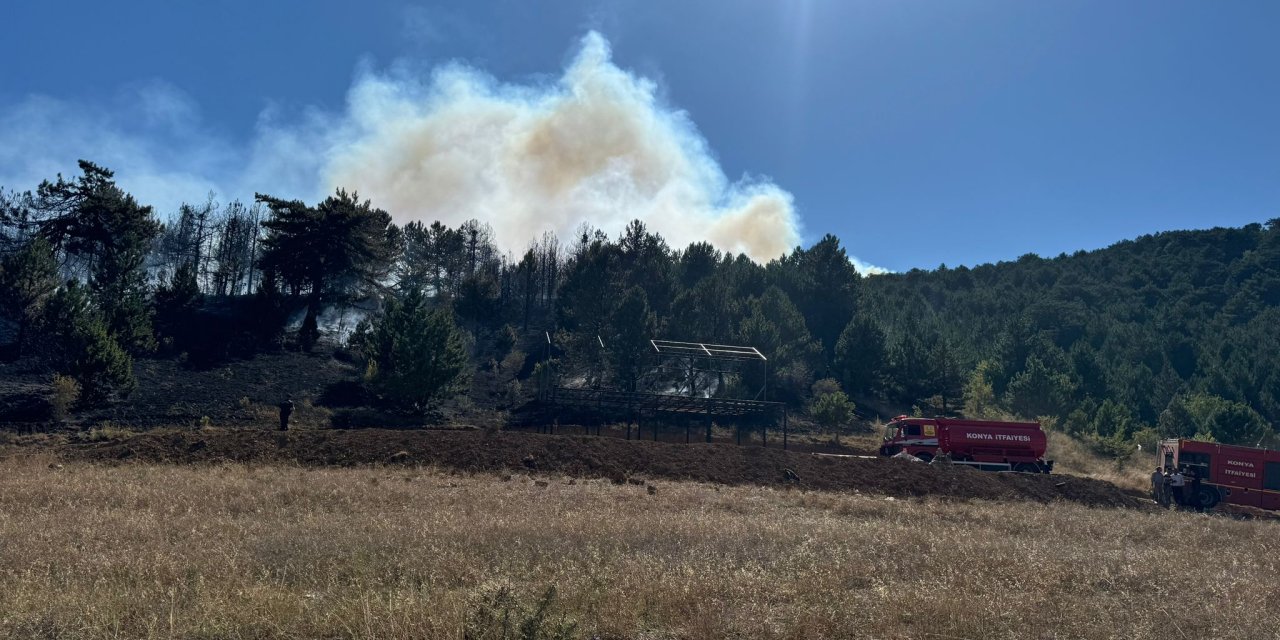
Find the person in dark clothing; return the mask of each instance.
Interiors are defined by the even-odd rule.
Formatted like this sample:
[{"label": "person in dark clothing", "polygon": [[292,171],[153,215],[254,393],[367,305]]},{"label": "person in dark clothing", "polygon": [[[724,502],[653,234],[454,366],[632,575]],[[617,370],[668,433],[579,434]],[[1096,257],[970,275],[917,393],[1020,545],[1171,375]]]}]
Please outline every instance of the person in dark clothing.
[{"label": "person in dark clothing", "polygon": [[1189,469],[1189,480],[1187,493],[1184,500],[1198,512],[1204,512],[1204,507],[1200,499],[1201,477],[1200,469]]},{"label": "person in dark clothing", "polygon": [[1165,505],[1164,478],[1163,468],[1157,467],[1151,476],[1151,491],[1154,501],[1161,505]]},{"label": "person in dark clothing", "polygon": [[279,404],[279,412],[280,422],[279,431],[288,431],[288,423],[294,408],[294,403],[291,398]]}]

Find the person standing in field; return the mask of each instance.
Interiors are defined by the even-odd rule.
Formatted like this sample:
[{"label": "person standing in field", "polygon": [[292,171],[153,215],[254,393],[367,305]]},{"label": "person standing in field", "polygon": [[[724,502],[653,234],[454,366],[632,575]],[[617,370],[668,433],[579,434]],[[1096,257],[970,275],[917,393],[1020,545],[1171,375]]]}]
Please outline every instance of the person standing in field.
[{"label": "person standing in field", "polygon": [[1182,507],[1186,504],[1185,499],[1185,488],[1186,478],[1179,467],[1171,475],[1170,482],[1173,493],[1173,498],[1178,507]]},{"label": "person standing in field", "polygon": [[1151,491],[1153,499],[1159,504],[1165,505],[1164,488],[1164,475],[1162,467],[1157,467],[1151,476]]},{"label": "person standing in field", "polygon": [[294,403],[290,397],[279,405],[279,414],[280,422],[279,431],[288,431],[288,423],[294,408]]}]

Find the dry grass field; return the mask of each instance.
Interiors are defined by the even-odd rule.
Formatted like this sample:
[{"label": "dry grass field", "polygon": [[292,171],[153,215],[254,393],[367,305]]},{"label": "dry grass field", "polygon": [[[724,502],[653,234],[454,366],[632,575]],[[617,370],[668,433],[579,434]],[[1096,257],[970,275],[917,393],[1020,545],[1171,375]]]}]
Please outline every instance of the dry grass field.
[{"label": "dry grass field", "polygon": [[1087,508],[1082,505],[886,499],[877,496],[681,483],[648,486],[536,476],[460,475],[404,467],[306,468],[293,466],[101,464],[73,463],[51,467],[50,457],[10,457],[0,468],[0,636],[16,638],[1020,638],[1271,638],[1280,630],[1280,539],[1276,524],[1198,515]]}]

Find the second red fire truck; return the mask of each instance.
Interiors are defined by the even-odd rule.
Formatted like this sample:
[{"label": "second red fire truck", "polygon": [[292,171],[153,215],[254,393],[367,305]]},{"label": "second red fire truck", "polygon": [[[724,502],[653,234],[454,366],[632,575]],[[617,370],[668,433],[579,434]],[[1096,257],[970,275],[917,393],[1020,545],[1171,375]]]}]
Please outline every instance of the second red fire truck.
[{"label": "second red fire truck", "polygon": [[1186,469],[1201,480],[1195,493],[1187,497],[1188,506],[1211,508],[1220,502],[1249,506],[1272,510],[1280,510],[1280,451],[1182,439],[1162,440],[1157,455],[1157,464],[1166,469]]},{"label": "second red fire truck", "polygon": [[1032,473],[1050,473],[1054,463],[1043,459],[1047,446],[1046,436],[1038,423],[989,421],[946,418],[920,418],[899,416],[887,425],[880,455],[891,456],[904,452],[927,462],[944,453],[954,463],[971,465],[986,470],[1007,470]]}]

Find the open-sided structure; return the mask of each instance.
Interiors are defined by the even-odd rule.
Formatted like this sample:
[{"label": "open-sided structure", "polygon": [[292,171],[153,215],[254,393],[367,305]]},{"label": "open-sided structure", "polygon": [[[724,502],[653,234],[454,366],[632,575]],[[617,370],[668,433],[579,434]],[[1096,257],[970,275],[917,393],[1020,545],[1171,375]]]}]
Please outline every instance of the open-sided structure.
[{"label": "open-sided structure", "polygon": [[[556,420],[561,422],[582,421],[635,423],[638,430],[642,420],[670,424],[684,424],[686,441],[690,441],[693,424],[705,426],[706,440],[710,442],[712,423],[737,427],[740,441],[743,428],[759,427],[766,447],[769,425],[782,428],[784,449],[787,441],[785,404],[767,401],[767,357],[755,347],[652,339],[650,343],[655,364],[652,375],[646,377],[646,388],[632,391],[552,385],[542,399],[551,409]],[[726,376],[734,376],[741,383],[753,368],[760,385],[758,390],[749,392],[750,398],[726,397]],[[658,440],[658,431],[653,428],[653,438]]]}]

